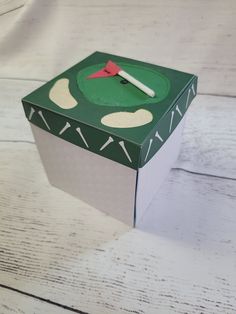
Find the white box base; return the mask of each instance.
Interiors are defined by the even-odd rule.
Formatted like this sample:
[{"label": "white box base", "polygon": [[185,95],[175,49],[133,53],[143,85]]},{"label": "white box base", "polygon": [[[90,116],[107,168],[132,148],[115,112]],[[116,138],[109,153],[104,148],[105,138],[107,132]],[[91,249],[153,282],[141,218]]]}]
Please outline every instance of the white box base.
[{"label": "white box base", "polygon": [[137,190],[136,195],[136,223],[140,221],[145,211],[151,202],[154,196],[158,189],[166,178],[172,166],[175,162],[179,154],[181,143],[182,137],[182,133],[185,121],[185,116],[183,118],[174,131],[168,139],[161,148],[146,165],[138,170]]},{"label": "white box base", "polygon": [[118,219],[131,226],[140,220],[156,192],[166,177],[172,165],[178,156],[181,140],[182,131],[184,123],[184,117],[166,142],[153,158],[142,168],[135,170],[86,150],[57,137],[32,124],[31,125],[32,130],[38,149],[39,153],[48,177],[50,183],[54,186],[59,188],[84,201],[98,209]]}]

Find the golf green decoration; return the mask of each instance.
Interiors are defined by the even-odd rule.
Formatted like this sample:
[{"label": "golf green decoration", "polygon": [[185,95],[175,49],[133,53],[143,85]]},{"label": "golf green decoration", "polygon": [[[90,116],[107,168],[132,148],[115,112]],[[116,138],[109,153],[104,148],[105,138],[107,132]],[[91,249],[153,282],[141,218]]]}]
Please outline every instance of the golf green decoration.
[{"label": "golf green decoration", "polygon": [[92,79],[88,79],[88,76],[104,67],[105,64],[97,64],[81,70],[77,76],[77,82],[80,89],[86,98],[92,103],[103,106],[120,107],[132,107],[141,106],[147,104],[155,104],[163,100],[168,94],[170,87],[170,83],[167,77],[166,77],[157,71],[143,66],[124,63],[120,61],[119,65],[134,77],[140,80],[150,87],[155,91],[156,96],[152,98],[127,81],[126,81],[119,76],[104,77]]},{"label": "golf green decoration", "polygon": [[[31,123],[61,139],[101,156],[112,160],[133,169],[138,169],[144,166],[158,151],[167,140],[184,116],[192,100],[196,96],[197,82],[197,77],[194,75],[131,59],[99,52],[95,52],[83,60],[34,91],[22,99],[26,117]],[[118,75],[98,78],[87,78],[92,74],[102,69],[110,59],[123,70],[155,92],[155,96],[151,97],[131,83]]]},{"label": "golf green decoration", "polygon": [[151,97],[155,97],[156,94],[155,94],[154,90],[149,87],[136,78],[125,71],[120,66],[113,62],[114,61],[109,60],[106,64],[105,67],[98,71],[88,76],[88,78],[92,78],[107,77],[114,76],[118,75],[124,79],[126,83],[130,83],[134,86],[135,86],[142,91],[147,95]]}]

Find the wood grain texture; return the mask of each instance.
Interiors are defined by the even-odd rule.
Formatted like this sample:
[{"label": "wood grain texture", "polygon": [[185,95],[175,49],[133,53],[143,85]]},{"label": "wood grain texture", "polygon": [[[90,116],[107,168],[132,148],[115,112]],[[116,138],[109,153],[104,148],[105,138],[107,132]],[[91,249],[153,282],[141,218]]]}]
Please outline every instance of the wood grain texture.
[{"label": "wood grain texture", "polygon": [[24,5],[25,1],[26,0],[0,0],[0,16],[4,14],[8,13],[14,10],[18,9]]},{"label": "wood grain texture", "polygon": [[38,314],[44,313],[53,314],[67,314],[72,313],[72,312],[49,303],[38,300],[34,298],[17,293],[17,292],[2,288],[0,288],[0,314],[27,314],[31,313]]},{"label": "wood grain texture", "polygon": [[236,24],[235,20],[236,8],[236,2],[232,0],[203,1],[163,0],[158,1],[150,0],[143,2],[136,0],[131,1],[117,0],[89,1],[61,0],[59,1],[28,1],[18,14],[17,19],[10,20],[0,36],[0,56],[1,60],[0,77],[13,77],[37,79],[48,79],[63,71],[89,54],[96,50],[104,51],[159,64],[199,75],[199,92],[204,93],[209,93],[229,95],[235,95],[236,67],[236,52],[234,48],[236,43]]},{"label": "wood grain texture", "polygon": [[[173,170],[165,183],[153,201],[145,217],[136,229],[130,229],[123,224],[80,201],[50,186],[47,180],[19,101],[19,97],[41,83],[37,82],[2,80],[0,116],[0,257],[0,284],[5,285],[76,310],[91,313],[205,313],[236,313],[236,266],[235,262],[236,254],[236,185],[234,167],[235,142],[234,110],[235,100],[227,97],[198,96],[189,113],[180,158],[176,164],[185,170]],[[44,305],[35,305],[33,300],[28,307],[38,307],[38,312],[45,313]],[[19,296],[17,308],[12,302],[15,311],[20,307],[24,314],[24,306]],[[186,171],[205,171],[206,175],[192,174]],[[6,298],[0,298],[0,305],[7,304]],[[153,223],[147,226],[147,219],[153,216]],[[213,175],[219,175],[226,178],[217,178]],[[220,117],[224,117],[225,123],[220,121]],[[217,137],[219,142],[213,140]]]},{"label": "wood grain texture", "polygon": [[236,125],[235,121],[236,117],[236,98],[223,97],[201,96],[199,95],[190,106],[183,137],[182,149],[178,160],[175,166],[192,171],[208,174],[221,176],[236,179]]}]

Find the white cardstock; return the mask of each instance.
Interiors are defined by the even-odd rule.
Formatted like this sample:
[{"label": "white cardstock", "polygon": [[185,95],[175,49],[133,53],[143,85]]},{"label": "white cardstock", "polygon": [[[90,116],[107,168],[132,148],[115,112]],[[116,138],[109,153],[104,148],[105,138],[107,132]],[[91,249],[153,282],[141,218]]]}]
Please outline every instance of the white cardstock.
[{"label": "white cardstock", "polygon": [[[42,161],[50,183],[54,186],[86,202],[92,206],[118,219],[131,226],[135,226],[141,219],[158,189],[167,176],[178,155],[181,141],[181,137],[185,116],[165,143],[149,162],[142,168],[135,170],[70,143],[43,130],[35,125],[31,124],[32,129],[39,152]],[[114,140],[110,136],[107,141],[100,149],[101,150]],[[162,141],[159,132],[155,134],[156,139]],[[66,125],[60,132],[64,132],[70,126]],[[118,142],[125,151],[122,142]],[[127,158],[131,158],[128,154]]]}]

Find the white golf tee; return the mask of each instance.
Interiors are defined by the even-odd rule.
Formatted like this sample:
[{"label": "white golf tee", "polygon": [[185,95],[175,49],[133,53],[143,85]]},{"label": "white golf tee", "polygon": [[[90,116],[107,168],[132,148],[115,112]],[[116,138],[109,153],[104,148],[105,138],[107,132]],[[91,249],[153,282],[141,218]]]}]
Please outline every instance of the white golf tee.
[{"label": "white golf tee", "polygon": [[134,85],[148,95],[148,96],[153,97],[155,96],[155,92],[151,89],[142,83],[126,72],[122,70],[121,69],[118,73],[118,75],[122,77]]}]

